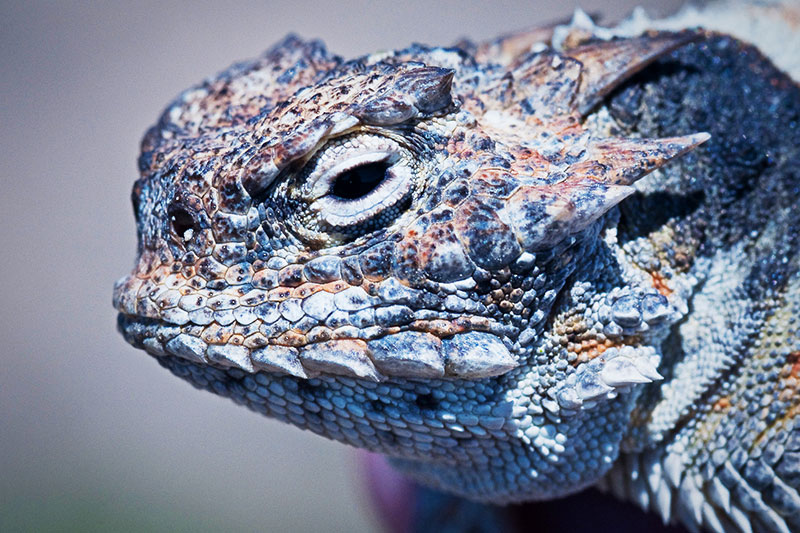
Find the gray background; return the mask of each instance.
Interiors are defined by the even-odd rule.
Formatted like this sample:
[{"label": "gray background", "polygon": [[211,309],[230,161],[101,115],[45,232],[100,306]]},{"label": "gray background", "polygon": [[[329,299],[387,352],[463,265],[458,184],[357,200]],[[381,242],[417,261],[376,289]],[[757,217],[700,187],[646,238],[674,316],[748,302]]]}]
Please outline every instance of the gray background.
[{"label": "gray background", "polygon": [[[238,60],[256,55],[289,31],[323,39],[332,51],[347,56],[419,42],[445,45],[463,36],[480,39],[569,15],[576,4],[552,0],[541,2],[441,2],[408,0],[387,3],[347,1],[316,5],[310,2],[241,3],[225,8],[214,2],[73,5],[36,2],[0,4],[0,184],[0,351],[0,529],[117,530],[204,529],[208,530],[325,531],[377,530],[378,525],[360,485],[353,450],[259,416],[178,380],[144,354],[126,345],[115,330],[115,314],[111,306],[111,284],[133,265],[135,234],[129,198],[140,136],[177,92]],[[614,21],[637,2],[588,0],[582,6]],[[651,3],[651,13],[663,14],[675,8],[676,0]]]}]

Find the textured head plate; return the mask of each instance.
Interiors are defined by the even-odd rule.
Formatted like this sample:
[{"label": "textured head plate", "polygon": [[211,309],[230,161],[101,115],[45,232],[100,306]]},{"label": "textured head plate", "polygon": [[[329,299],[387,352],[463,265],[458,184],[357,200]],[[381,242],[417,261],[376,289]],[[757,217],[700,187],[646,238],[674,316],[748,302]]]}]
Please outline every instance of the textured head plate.
[{"label": "textured head plate", "polygon": [[[552,249],[569,249],[605,213],[632,192],[634,181],[705,140],[705,134],[656,140],[606,138],[583,127],[581,117],[615,86],[654,58],[692,39],[692,34],[664,34],[518,55],[508,67],[494,66],[485,46],[480,64],[456,49],[415,48],[346,62],[328,54],[320,44],[289,37],[256,61],[242,64],[181,95],[145,138],[140,164],[143,173],[134,190],[141,244],[137,270],[117,285],[114,301],[134,345],[214,364],[282,371],[295,375],[338,374],[366,377],[486,377],[515,368],[523,357],[513,348],[516,336],[530,325],[531,309],[505,309],[506,295],[493,295],[490,281]],[[381,348],[404,338],[430,347],[431,361],[403,361],[405,350]],[[352,168],[381,173],[379,187],[354,184]],[[461,336],[469,331],[485,350],[459,350]],[[166,338],[149,334],[142,324],[161,324],[175,333]],[[479,298],[458,298],[458,289],[475,290]],[[336,180],[350,180],[351,193],[337,190]]]},{"label": "textured head plate", "polygon": [[[182,376],[269,414],[346,442],[407,458],[452,457],[447,439],[410,445],[388,428],[384,412],[374,414],[377,426],[360,433],[339,418],[364,416],[384,400],[392,402],[419,427],[429,422],[448,435],[469,428],[475,438],[509,439],[521,429],[504,425],[521,390],[540,407],[573,414],[637,383],[658,379],[657,356],[646,344],[645,323],[664,324],[671,311],[664,297],[641,291],[607,298],[604,292],[620,270],[602,250],[601,231],[614,216],[614,206],[634,192],[634,182],[709,138],[703,133],[664,139],[616,139],[611,121],[596,112],[604,96],[647,63],[694,38],[688,33],[648,35],[626,40],[531,48],[531,35],[463,48],[412,48],[345,61],[328,53],[321,44],[288,37],[257,60],[237,65],[177,98],[145,137],[133,196],[139,233],[139,257],[133,273],[116,284],[114,295],[121,333]],[[604,256],[597,297],[582,306],[610,314],[606,345],[578,357],[554,331],[555,310],[567,278]],[[457,422],[451,409],[426,407],[443,400],[450,389],[452,408],[470,414]],[[288,389],[303,406],[301,413],[285,409]],[[645,301],[653,315],[644,321],[636,314]],[[313,414],[328,405],[336,422]],[[590,327],[575,321],[565,331],[578,332]],[[520,434],[511,440],[530,443],[533,437]]]}]

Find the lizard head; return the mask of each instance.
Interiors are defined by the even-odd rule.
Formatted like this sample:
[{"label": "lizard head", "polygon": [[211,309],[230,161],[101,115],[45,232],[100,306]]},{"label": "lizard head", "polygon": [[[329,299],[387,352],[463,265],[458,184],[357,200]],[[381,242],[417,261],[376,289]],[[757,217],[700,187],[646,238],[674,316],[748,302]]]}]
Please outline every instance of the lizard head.
[{"label": "lizard head", "polygon": [[[691,40],[691,35],[666,34],[510,54],[510,39],[486,46],[445,49],[418,46],[344,62],[317,43],[290,37],[255,61],[238,65],[180,96],[145,136],[133,198],[140,242],[135,270],[116,284],[113,298],[123,336],[184,378],[257,410],[343,442],[390,454],[422,480],[476,497],[507,500],[514,484],[490,482],[502,470],[489,464],[498,453],[527,458],[513,475],[529,496],[548,483],[575,491],[601,474],[624,430],[626,406],[585,414],[590,407],[615,401],[619,392],[657,377],[658,355],[646,339],[670,311],[665,296],[638,288],[609,245],[616,204],[635,191],[636,180],[707,139],[704,134],[657,140],[613,138],[611,121],[594,110],[613,88],[654,59]],[[572,429],[605,424],[619,434],[598,443],[593,466],[563,466],[589,444]]]}]

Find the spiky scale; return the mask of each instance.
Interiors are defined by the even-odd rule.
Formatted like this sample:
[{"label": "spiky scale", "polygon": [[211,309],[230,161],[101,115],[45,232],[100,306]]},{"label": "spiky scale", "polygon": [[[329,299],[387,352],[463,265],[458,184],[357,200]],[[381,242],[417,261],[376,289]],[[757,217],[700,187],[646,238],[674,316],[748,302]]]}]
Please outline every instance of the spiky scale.
[{"label": "spiky scale", "polygon": [[567,173],[572,173],[605,183],[620,185],[630,185],[674,158],[678,157],[710,139],[709,133],[697,133],[692,135],[673,138],[651,139],[605,139],[596,141],[587,145],[587,152],[583,161],[571,165]]},{"label": "spiky scale", "polygon": [[566,54],[580,62],[582,66],[580,83],[575,106],[582,115],[586,115],[608,94],[620,84],[655,60],[678,48],[698,39],[699,35],[693,32],[686,32],[681,34],[654,34],[628,39],[605,41],[598,41],[566,50]]}]

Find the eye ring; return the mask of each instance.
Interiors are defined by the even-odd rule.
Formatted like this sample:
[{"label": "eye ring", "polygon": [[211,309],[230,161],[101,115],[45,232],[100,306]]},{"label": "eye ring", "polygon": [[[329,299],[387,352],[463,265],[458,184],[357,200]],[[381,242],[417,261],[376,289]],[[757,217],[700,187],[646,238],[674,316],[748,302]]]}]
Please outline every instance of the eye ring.
[{"label": "eye ring", "polygon": [[375,134],[360,134],[336,140],[324,148],[309,164],[300,188],[302,197],[307,203],[322,231],[351,235],[363,233],[393,219],[400,212],[399,205],[409,198],[413,191],[416,166],[411,151],[393,139]]},{"label": "eye ring", "polygon": [[413,181],[412,171],[406,166],[396,164],[387,167],[383,179],[365,195],[352,199],[348,199],[332,194],[325,195],[314,202],[312,208],[318,213],[321,220],[331,227],[342,229],[365,223],[374,217],[394,207],[408,197],[412,191]]},{"label": "eye ring", "polygon": [[333,147],[330,151],[335,153],[324,152],[318,157],[312,170],[308,175],[305,187],[307,199],[312,201],[327,195],[334,194],[333,190],[338,179],[349,172],[361,167],[372,164],[386,164],[390,166],[396,163],[399,158],[397,151],[384,149],[374,150],[345,150],[341,153]]},{"label": "eye ring", "polygon": [[362,131],[331,139],[324,145],[299,169],[294,169],[289,180],[281,180],[269,195],[287,221],[289,231],[307,244],[319,248],[337,246],[354,240],[398,222],[411,206],[418,183],[420,170],[424,164],[414,146],[404,143],[405,139],[382,133]]}]

